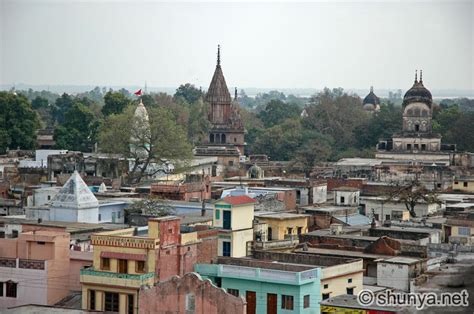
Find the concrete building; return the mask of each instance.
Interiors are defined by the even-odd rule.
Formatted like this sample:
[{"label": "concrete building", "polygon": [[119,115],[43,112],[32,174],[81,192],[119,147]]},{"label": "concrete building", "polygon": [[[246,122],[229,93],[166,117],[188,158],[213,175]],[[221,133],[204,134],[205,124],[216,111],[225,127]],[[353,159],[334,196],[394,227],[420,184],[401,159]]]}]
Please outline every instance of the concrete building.
[{"label": "concrete building", "polygon": [[290,238],[297,238],[301,234],[308,233],[308,219],[310,215],[282,212],[275,213],[269,212],[256,212],[255,215],[256,221],[257,219],[259,223],[263,223],[267,225],[267,237],[268,241],[273,241],[284,240]]},{"label": "concrete building", "polygon": [[52,305],[68,295],[70,290],[70,280],[69,234],[63,231],[35,230],[21,233],[17,237],[9,238],[0,238],[0,310],[11,307],[29,304]]},{"label": "concrete building", "polygon": [[194,231],[182,233],[180,229],[180,218],[172,216],[157,218],[148,220],[148,227],[132,228],[100,233],[93,235],[91,240],[94,247],[94,258],[92,268],[81,269],[82,299],[82,309],[118,312],[123,314],[128,313],[138,313],[138,300],[140,287],[144,285],[153,286],[156,282],[167,280],[173,276],[177,275],[181,276],[193,270],[193,265],[198,262],[209,262],[216,257],[216,234],[211,234],[213,238],[209,241],[203,241],[208,235],[206,230],[201,233]]},{"label": "concrete building", "polygon": [[457,191],[467,193],[474,193],[474,177],[460,176],[462,177],[455,177],[453,181],[453,191]]},{"label": "concrete building", "polygon": [[255,260],[246,258],[219,258],[216,264],[195,264],[195,271],[205,278],[211,279],[216,285],[225,289],[233,295],[245,297],[247,304],[247,313],[267,313],[271,314],[282,313],[319,313],[321,269],[315,267]]},{"label": "concrete building", "polygon": [[350,187],[346,187],[342,186],[344,187],[340,187],[333,189],[334,197],[334,204],[337,206],[355,206],[357,207],[359,205],[360,191],[358,188]]},{"label": "concrete building", "polygon": [[423,260],[414,258],[400,257],[395,257],[377,262],[377,285],[387,287],[406,292],[410,292],[410,282],[421,274],[423,270]]},{"label": "concrete building", "polygon": [[159,283],[152,287],[145,286],[140,289],[140,298],[139,305],[140,313],[146,314],[163,313],[195,313],[218,314],[224,313],[235,314],[240,314],[251,313],[246,311],[246,302],[243,297],[237,297],[216,286],[209,280],[203,280],[199,274],[192,272],[186,274],[182,277],[174,276],[170,279]]},{"label": "concrete building", "polygon": [[221,256],[242,257],[247,255],[247,249],[248,243],[253,241],[253,225],[255,200],[245,195],[240,196],[229,196],[219,200],[214,205],[214,215],[213,226],[220,229],[218,244],[218,255]]}]

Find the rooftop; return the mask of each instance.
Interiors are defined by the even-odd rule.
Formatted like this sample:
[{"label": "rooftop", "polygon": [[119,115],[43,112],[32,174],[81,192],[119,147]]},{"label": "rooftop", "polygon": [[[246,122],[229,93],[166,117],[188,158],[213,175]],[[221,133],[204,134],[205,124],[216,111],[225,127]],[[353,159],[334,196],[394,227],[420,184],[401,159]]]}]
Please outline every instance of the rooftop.
[{"label": "rooftop", "polygon": [[256,200],[246,195],[242,195],[238,196],[229,196],[222,199],[225,202],[232,205],[238,205],[251,204],[256,203]]},{"label": "rooftop", "polygon": [[420,259],[411,258],[403,257],[392,257],[394,258],[387,259],[382,262],[386,263],[401,264],[406,264],[410,265],[415,263],[420,262]]},{"label": "rooftop", "polygon": [[400,310],[397,308],[389,307],[373,305],[366,305],[362,306],[358,301],[358,297],[355,295],[340,295],[324,300],[320,301],[321,306],[328,306],[348,308],[374,310],[383,311],[384,313],[394,311],[392,312],[396,313]]},{"label": "rooftop", "polygon": [[282,220],[289,219],[297,219],[310,217],[310,215],[305,214],[301,214],[285,212],[256,212],[253,216],[260,218],[265,218]]}]

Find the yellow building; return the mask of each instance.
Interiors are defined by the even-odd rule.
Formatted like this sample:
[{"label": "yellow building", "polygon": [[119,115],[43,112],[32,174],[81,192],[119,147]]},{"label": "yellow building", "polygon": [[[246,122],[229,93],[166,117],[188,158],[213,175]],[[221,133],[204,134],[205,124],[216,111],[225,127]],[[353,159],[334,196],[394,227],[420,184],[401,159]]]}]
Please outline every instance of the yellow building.
[{"label": "yellow building", "polygon": [[246,256],[247,250],[247,243],[253,241],[253,230],[254,208],[255,200],[245,195],[240,196],[229,196],[217,201],[214,205],[213,226],[220,229],[218,241],[218,255],[221,256],[242,257]]},{"label": "yellow building", "polygon": [[152,285],[159,279],[156,275],[157,258],[160,245],[165,246],[180,240],[179,228],[180,220],[176,217],[163,217],[148,220],[148,228],[142,230],[131,228],[99,233],[92,235],[91,242],[94,248],[93,261],[93,267],[81,269],[80,278],[82,286],[82,309],[86,310],[109,311],[124,314],[131,314],[138,313],[138,291],[142,285]]},{"label": "yellow building", "polygon": [[297,238],[298,235],[303,234],[308,232],[308,220],[310,215],[292,213],[282,212],[263,212],[261,213],[257,213],[255,216],[259,223],[264,223],[268,225],[267,238],[268,241],[283,240],[286,238],[293,236]]},{"label": "yellow building", "polygon": [[455,178],[453,182],[453,190],[455,191],[459,191],[469,193],[474,193],[474,177],[458,177],[460,178]]},{"label": "yellow building", "polygon": [[363,261],[360,259],[349,261],[343,264],[337,264],[322,268],[321,281],[321,288],[322,300],[341,295],[357,295],[363,288]]}]

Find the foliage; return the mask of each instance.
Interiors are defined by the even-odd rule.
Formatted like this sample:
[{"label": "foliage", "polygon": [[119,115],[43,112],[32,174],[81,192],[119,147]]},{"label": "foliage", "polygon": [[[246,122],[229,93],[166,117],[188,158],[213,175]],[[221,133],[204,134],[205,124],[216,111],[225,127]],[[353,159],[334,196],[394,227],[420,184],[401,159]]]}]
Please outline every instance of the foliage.
[{"label": "foliage", "polygon": [[185,130],[177,124],[172,112],[167,108],[160,107],[148,108],[149,122],[143,117],[134,115],[134,106],[129,106],[123,113],[109,115],[100,128],[99,137],[100,150],[109,153],[119,153],[134,160],[134,166],[128,175],[129,183],[136,183],[140,182],[147,172],[150,163],[155,162],[160,163],[166,160],[176,165],[187,161],[191,156],[191,146],[187,140]]},{"label": "foliage", "polygon": [[310,177],[311,172],[318,162],[327,161],[331,155],[332,151],[331,146],[334,141],[330,137],[317,132],[318,131],[304,130],[302,137],[302,143],[296,151],[292,161],[292,165],[300,165],[307,178]]},{"label": "foliage", "polygon": [[98,126],[99,126],[95,116],[89,108],[78,100],[75,100],[70,109],[64,114],[64,122],[55,129],[54,137],[56,142],[56,148],[80,151],[91,151],[96,139]]},{"label": "foliage", "polygon": [[208,114],[208,107],[202,100],[202,98],[199,98],[196,103],[192,105],[189,111],[189,115],[188,122],[187,126],[188,138],[193,145],[201,143],[207,137],[210,124],[207,118]]},{"label": "foliage", "polygon": [[265,109],[259,112],[257,116],[263,123],[266,128],[268,128],[281,123],[287,119],[293,119],[299,117],[301,110],[297,105],[292,104],[288,104],[280,100],[271,100],[266,104]]},{"label": "foliage", "polygon": [[22,95],[17,95],[7,92],[0,92],[0,152],[3,153],[10,147],[15,148],[28,149],[32,149],[35,147],[36,139],[36,131],[39,126],[39,121],[37,116],[31,105],[26,97]]},{"label": "foliage", "polygon": [[63,93],[60,97],[56,99],[55,103],[52,105],[51,110],[51,115],[53,119],[54,122],[58,124],[63,124],[65,120],[65,114],[68,110],[72,108],[74,102],[74,98],[70,95],[66,93]]},{"label": "foliage", "polygon": [[179,86],[174,95],[174,99],[180,99],[180,98],[187,102],[188,104],[192,104],[196,102],[201,98],[204,96],[202,91],[201,90],[196,88],[193,84],[187,83]]},{"label": "foliage", "polygon": [[104,99],[104,105],[102,109],[102,112],[104,116],[108,116],[112,114],[118,114],[122,112],[131,102],[129,98],[122,92],[116,92],[110,91],[105,94]]}]

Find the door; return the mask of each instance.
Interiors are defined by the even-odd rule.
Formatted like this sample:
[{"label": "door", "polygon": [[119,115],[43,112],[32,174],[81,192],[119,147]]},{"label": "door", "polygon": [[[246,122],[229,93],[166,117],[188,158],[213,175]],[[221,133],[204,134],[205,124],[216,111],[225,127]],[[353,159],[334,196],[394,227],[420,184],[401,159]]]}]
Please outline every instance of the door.
[{"label": "door", "polygon": [[277,295],[275,294],[269,294],[271,293],[267,294],[267,314],[277,314]]},{"label": "door", "polygon": [[224,212],[223,210],[223,228],[229,230],[231,229],[231,211],[229,211],[225,210]]},{"label": "door", "polygon": [[118,273],[127,274],[128,272],[128,262],[127,260],[119,259],[118,262],[117,267],[118,265],[118,270],[117,268]]},{"label": "door", "polygon": [[231,243],[226,241],[227,242],[222,242],[223,248],[223,256],[229,256],[230,258],[231,254]]},{"label": "door", "polygon": [[114,212],[112,212],[112,223],[116,223],[116,213]]},{"label": "door", "polygon": [[256,292],[252,291],[246,291],[247,310],[247,314],[256,314]]}]

